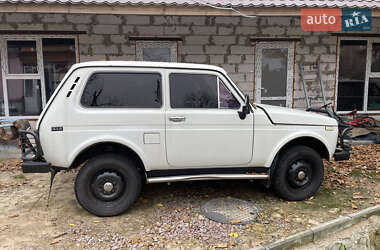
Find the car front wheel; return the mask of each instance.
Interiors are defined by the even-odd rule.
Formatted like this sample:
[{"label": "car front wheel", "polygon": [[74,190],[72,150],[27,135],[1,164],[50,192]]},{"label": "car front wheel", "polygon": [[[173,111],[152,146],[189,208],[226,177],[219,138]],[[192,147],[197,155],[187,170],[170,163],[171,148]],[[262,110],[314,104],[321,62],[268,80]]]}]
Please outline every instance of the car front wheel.
[{"label": "car front wheel", "polygon": [[322,158],[314,149],[306,146],[295,146],[288,149],[281,153],[273,178],[273,187],[275,191],[281,198],[292,201],[297,201],[306,199],[312,196],[317,192],[323,181],[324,169]]},{"label": "car front wheel", "polygon": [[79,171],[75,181],[75,194],[80,205],[89,212],[98,216],[113,216],[118,215],[126,211],[136,200],[140,194],[142,183],[141,176],[132,160],[116,154],[105,154],[90,159]]}]

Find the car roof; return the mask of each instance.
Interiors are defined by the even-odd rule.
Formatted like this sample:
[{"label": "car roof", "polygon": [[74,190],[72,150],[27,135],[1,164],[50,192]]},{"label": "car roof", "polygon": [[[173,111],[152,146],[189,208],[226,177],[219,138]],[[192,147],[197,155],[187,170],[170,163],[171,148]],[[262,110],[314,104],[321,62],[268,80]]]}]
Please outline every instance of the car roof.
[{"label": "car roof", "polygon": [[219,67],[211,65],[203,64],[178,63],[168,62],[157,62],[137,61],[91,61],[93,62],[88,62],[73,64],[72,69],[84,67],[142,67],[165,68],[188,69],[194,69],[209,70],[218,71],[226,74],[225,70]]}]

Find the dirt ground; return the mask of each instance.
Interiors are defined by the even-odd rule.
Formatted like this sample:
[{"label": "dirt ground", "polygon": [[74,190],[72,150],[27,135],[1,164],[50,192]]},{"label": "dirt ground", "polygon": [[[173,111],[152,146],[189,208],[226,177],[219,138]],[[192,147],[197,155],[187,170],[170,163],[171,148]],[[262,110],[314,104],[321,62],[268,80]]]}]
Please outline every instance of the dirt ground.
[{"label": "dirt ground", "polygon": [[[289,202],[279,199],[270,191],[258,184],[247,181],[208,181],[145,185],[141,196],[136,204],[124,214],[116,217],[102,218],[91,215],[79,206],[75,198],[73,187],[76,172],[61,172],[56,177],[49,205],[47,203],[50,176],[46,174],[23,174],[17,160],[0,162],[0,249],[116,249],[120,248],[153,249],[203,249],[226,248],[243,249],[274,241],[318,224],[361,209],[380,203],[380,145],[355,146],[351,161],[325,163],[325,178],[323,186],[317,194],[309,200],[300,202]],[[254,223],[247,225],[230,225],[217,223],[209,220],[200,214],[200,205],[206,201],[216,197],[232,197],[254,202],[261,212]]]}]

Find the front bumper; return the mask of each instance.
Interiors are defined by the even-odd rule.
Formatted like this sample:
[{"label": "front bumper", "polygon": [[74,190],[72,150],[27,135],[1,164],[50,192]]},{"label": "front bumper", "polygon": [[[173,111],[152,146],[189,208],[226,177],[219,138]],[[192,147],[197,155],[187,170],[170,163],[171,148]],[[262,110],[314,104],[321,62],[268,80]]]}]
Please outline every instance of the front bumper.
[{"label": "front bumper", "polygon": [[47,173],[51,171],[52,167],[50,163],[46,161],[43,157],[43,152],[38,135],[32,131],[20,130],[18,131],[20,138],[22,156],[23,163],[21,164],[23,173]]},{"label": "front bumper", "polygon": [[353,148],[349,145],[345,144],[345,140],[352,129],[352,127],[348,126],[342,126],[338,129],[340,129],[339,133],[339,137],[336,150],[333,156],[335,161],[349,160],[350,158],[350,152],[352,149]]},{"label": "front bumper", "polygon": [[333,156],[335,161],[349,160],[350,158],[350,152],[348,150],[342,149],[337,149],[334,154]]}]

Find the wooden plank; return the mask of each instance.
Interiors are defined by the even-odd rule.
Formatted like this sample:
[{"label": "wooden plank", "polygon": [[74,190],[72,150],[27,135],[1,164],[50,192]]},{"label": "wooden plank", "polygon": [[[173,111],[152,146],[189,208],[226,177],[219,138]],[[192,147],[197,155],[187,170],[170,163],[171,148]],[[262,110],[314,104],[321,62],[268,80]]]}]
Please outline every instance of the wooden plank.
[{"label": "wooden plank", "polygon": [[372,9],[372,17],[380,17],[380,9]]}]

